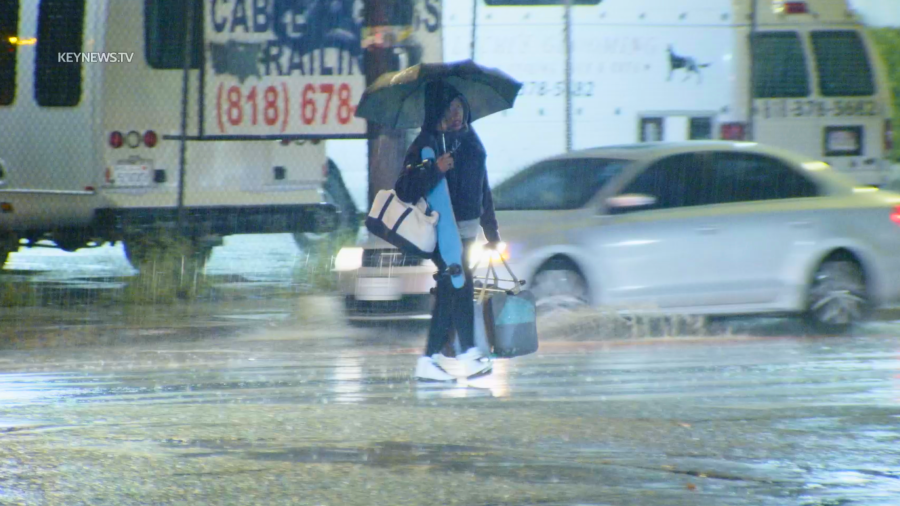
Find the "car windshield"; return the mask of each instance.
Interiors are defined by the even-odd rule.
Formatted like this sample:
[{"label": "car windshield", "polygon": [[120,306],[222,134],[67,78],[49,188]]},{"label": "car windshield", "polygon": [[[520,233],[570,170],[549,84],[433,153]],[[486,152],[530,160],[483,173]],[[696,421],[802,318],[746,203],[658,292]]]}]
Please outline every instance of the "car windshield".
[{"label": "car windshield", "polygon": [[594,195],[624,168],[629,162],[625,160],[597,158],[569,158],[542,162],[521,172],[498,186],[493,193],[495,209],[500,210],[568,210],[580,208],[586,205]]}]

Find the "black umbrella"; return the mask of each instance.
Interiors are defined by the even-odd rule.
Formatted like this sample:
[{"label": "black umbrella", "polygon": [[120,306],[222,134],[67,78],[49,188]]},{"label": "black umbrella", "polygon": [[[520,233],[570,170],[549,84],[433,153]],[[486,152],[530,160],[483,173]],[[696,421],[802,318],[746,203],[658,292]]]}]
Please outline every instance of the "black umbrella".
[{"label": "black umbrella", "polygon": [[452,86],[464,95],[470,109],[471,120],[475,120],[512,107],[522,84],[498,69],[483,67],[470,60],[449,63],[419,64],[401,71],[383,74],[364,92],[356,111],[357,116],[395,128],[415,128],[422,125],[425,115],[425,89],[428,82],[442,81]]}]

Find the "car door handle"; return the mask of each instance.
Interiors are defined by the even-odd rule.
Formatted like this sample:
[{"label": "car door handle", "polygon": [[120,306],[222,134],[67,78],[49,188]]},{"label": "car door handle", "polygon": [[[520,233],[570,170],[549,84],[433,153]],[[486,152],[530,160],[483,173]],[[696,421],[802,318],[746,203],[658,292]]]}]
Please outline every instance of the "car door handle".
[{"label": "car door handle", "polygon": [[702,227],[697,229],[697,233],[698,232],[703,235],[712,235],[718,233],[718,229],[717,228],[709,227]]},{"label": "car door handle", "polygon": [[807,229],[812,228],[812,223],[807,221],[797,221],[795,222],[790,222],[789,225],[791,228],[802,229]]}]

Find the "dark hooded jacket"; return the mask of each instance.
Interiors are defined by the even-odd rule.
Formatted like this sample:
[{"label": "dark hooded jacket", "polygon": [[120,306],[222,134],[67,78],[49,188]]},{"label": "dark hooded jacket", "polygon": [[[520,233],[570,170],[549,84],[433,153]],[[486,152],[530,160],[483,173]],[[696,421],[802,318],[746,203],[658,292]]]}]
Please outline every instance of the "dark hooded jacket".
[{"label": "dark hooded jacket", "polygon": [[[441,178],[446,177],[456,220],[461,221],[479,219],[487,240],[491,242],[500,242],[499,232],[486,170],[486,152],[479,138],[470,125],[469,110],[464,97],[451,87],[438,82],[426,85],[426,113],[421,132],[408,149],[404,162],[404,169],[395,186],[398,197],[405,202],[414,203],[429,193],[440,182]],[[465,126],[458,132],[438,132],[437,128],[444,112],[452,100],[457,97],[461,98],[465,106]],[[424,147],[432,147],[439,158],[445,151],[445,145],[447,151],[453,151],[454,168],[442,174],[435,163],[421,167],[421,152]]]}]

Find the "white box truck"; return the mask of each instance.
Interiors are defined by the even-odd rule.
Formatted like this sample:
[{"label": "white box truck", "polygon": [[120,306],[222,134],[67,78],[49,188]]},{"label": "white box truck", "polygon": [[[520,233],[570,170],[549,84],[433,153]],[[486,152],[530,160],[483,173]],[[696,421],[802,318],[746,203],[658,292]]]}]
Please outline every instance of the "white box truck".
[{"label": "white box truck", "polygon": [[[571,0],[571,144],[574,149],[647,141],[677,141],[693,139],[750,140],[795,150],[823,160],[862,184],[880,186],[887,182],[892,141],[890,88],[882,59],[844,0]],[[500,68],[525,83],[514,109],[479,121],[475,125],[488,150],[492,182],[498,182],[532,162],[566,151],[566,50],[563,0],[455,0],[443,2],[444,57],[447,61],[471,57],[473,32],[475,61]]]},{"label": "white box truck", "polygon": [[[182,136],[182,113],[185,10],[187,3],[181,0],[0,0],[0,262],[21,245],[31,246],[46,238],[67,250],[124,239],[127,253],[132,240],[152,227],[175,223],[179,200],[181,137],[187,140],[183,190],[184,228],[180,231],[208,252],[217,237],[228,234],[330,232],[338,222],[336,207],[324,200],[322,189],[328,170],[323,138],[364,136],[366,125],[348,110],[362,91],[364,79],[359,68],[359,32],[362,24],[357,12],[315,14],[306,4],[276,0],[193,1],[193,35],[187,95],[187,128]],[[348,21],[337,38],[325,34],[311,44],[304,27],[322,26],[322,18]],[[299,61],[307,66],[280,73]],[[291,19],[289,32],[277,16]],[[293,46],[296,52],[274,53]]]}]

